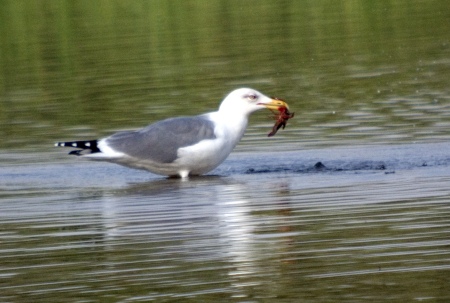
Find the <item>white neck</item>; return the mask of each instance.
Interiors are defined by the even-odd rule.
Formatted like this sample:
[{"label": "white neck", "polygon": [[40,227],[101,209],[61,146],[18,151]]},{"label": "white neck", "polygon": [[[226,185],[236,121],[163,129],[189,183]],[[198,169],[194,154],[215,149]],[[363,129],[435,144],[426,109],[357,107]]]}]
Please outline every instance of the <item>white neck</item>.
[{"label": "white neck", "polygon": [[248,123],[248,115],[244,114],[235,111],[231,112],[223,111],[218,110],[220,111],[212,113],[211,114],[212,119],[223,126],[224,126],[224,133],[218,133],[217,136],[221,137],[225,140],[229,142],[233,142],[233,148],[240,141],[244,134]]}]

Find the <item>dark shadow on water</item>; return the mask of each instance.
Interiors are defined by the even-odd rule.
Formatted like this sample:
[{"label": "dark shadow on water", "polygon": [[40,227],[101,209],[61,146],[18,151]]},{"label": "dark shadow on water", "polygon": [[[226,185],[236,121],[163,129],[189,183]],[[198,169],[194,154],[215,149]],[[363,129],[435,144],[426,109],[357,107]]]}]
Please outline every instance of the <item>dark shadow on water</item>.
[{"label": "dark shadow on water", "polygon": [[242,167],[244,163],[247,167],[241,171],[233,171],[233,173],[250,174],[277,174],[281,173],[294,174],[354,172],[354,173],[375,172],[383,172],[386,174],[391,174],[398,170],[406,170],[448,166],[450,165],[449,143],[443,142],[444,143],[426,144],[415,144],[376,146],[353,147],[343,148],[331,148],[320,150],[305,150],[268,155],[260,155],[257,157],[249,157],[241,159],[241,165],[235,165],[235,167]]},{"label": "dark shadow on water", "polygon": [[334,161],[328,161],[326,165],[321,160],[312,165],[298,164],[289,167],[287,166],[267,166],[254,168],[250,168],[244,173],[247,174],[280,173],[280,172],[289,173],[312,173],[333,172],[337,172],[360,171],[364,170],[367,171],[375,171],[386,170],[387,166],[385,162],[381,161],[365,161],[346,163],[341,163]]}]

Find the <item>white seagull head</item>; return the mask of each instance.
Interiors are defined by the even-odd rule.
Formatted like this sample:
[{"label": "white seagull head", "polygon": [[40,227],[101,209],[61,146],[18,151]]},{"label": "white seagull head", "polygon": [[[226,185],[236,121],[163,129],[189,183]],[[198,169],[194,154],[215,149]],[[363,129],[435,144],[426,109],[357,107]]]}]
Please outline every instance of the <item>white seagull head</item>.
[{"label": "white seagull head", "polygon": [[228,94],[222,102],[219,108],[219,112],[228,112],[239,113],[245,116],[248,116],[252,113],[258,110],[265,108],[276,110],[283,108],[288,108],[287,103],[281,100],[274,98],[270,98],[259,92],[253,89],[249,88],[240,88],[235,90]]}]

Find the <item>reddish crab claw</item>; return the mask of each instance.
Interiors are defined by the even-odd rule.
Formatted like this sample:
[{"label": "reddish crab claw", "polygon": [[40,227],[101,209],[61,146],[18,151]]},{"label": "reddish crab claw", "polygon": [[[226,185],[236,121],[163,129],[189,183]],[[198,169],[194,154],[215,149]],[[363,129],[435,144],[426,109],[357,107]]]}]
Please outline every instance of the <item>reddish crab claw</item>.
[{"label": "reddish crab claw", "polygon": [[[282,106],[277,109],[279,113],[275,113],[271,108],[271,110],[274,114],[274,118],[276,121],[272,129],[272,131],[267,135],[270,137],[275,135],[280,128],[284,129],[288,120],[294,117],[294,113],[290,113],[288,107],[286,106]],[[271,99],[278,100],[283,101],[283,100],[276,98],[271,97],[273,98]]]}]

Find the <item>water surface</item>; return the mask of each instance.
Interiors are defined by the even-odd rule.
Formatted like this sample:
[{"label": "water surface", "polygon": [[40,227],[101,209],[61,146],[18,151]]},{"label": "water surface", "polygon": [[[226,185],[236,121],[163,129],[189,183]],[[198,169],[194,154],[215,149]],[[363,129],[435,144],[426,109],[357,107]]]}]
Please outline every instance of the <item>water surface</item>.
[{"label": "water surface", "polygon": [[[35,164],[33,158],[18,164],[4,165],[0,176],[1,204],[1,297],[3,301],[31,300],[35,302],[64,301],[168,301],[286,301],[359,300],[383,301],[387,298],[395,302],[448,299],[449,268],[450,183],[448,143],[368,148],[340,148],[299,152],[259,153],[255,156],[247,153],[235,154],[210,175],[188,180],[167,179],[105,163],[63,161]],[[317,168],[316,162],[320,160],[324,167]],[[37,155],[41,160],[49,155]]]}]

